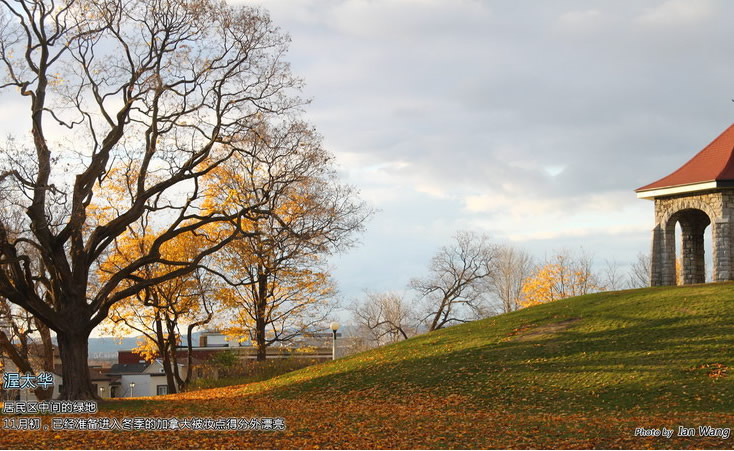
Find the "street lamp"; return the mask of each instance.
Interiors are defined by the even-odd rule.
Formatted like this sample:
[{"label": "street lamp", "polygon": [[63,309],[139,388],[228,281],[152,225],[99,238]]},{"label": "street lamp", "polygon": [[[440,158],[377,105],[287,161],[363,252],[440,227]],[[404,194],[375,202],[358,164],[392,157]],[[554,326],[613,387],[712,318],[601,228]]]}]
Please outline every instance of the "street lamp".
[{"label": "street lamp", "polygon": [[332,356],[332,360],[336,360],[336,345],[337,331],[340,325],[336,322],[332,322],[330,325],[330,329],[332,330],[333,334],[333,341]]},{"label": "street lamp", "polygon": [[135,386],[135,384],[134,382],[130,382],[129,386],[130,388],[130,397],[133,397],[133,390]]}]

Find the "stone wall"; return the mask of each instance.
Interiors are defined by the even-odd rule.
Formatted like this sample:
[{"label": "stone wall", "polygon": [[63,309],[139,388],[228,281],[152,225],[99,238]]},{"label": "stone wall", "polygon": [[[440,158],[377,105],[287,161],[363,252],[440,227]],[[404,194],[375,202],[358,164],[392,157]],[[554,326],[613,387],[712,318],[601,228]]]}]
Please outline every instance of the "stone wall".
[{"label": "stone wall", "polygon": [[652,239],[651,285],[676,285],[675,264],[675,225],[679,222],[682,232],[682,282],[686,284],[705,282],[703,233],[707,226],[712,225],[713,253],[713,281],[732,280],[732,227],[730,222],[734,208],[734,190],[720,189],[713,191],[688,193],[654,199],[655,209],[655,226]]}]

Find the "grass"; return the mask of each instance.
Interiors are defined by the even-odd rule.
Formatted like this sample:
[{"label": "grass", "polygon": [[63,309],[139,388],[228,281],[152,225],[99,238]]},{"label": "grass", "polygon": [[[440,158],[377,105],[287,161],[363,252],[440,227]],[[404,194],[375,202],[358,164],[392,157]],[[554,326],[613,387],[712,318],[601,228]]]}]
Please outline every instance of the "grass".
[{"label": "grass", "polygon": [[[734,417],[731,413],[734,385],[728,372],[734,361],[734,283],[679,287],[652,288],[595,294],[559,301],[430,333],[399,343],[327,363],[312,366],[258,382],[144,400],[125,400],[102,405],[102,415],[138,415],[281,416],[287,419],[288,431],[276,433],[234,432],[223,433],[177,432],[175,444],[170,433],[136,432],[146,439],[136,447],[342,448],[492,448],[555,447],[714,448],[731,447],[734,439],[699,438],[635,438],[635,427],[660,428],[695,427],[705,425],[731,428]],[[53,446],[130,447],[129,435],[116,435],[121,442],[110,442],[110,434],[96,438],[90,433],[66,433]],[[12,446],[36,446],[45,444],[45,435],[19,436]]]},{"label": "grass", "polygon": [[191,385],[191,389],[196,390],[246,384],[267,380],[295,370],[323,362],[323,359],[308,358],[302,357],[296,357],[294,358],[281,358],[271,359],[259,362],[255,361],[248,361],[245,365],[230,369],[230,372],[235,374],[217,378],[201,378],[194,380]]},{"label": "grass", "polygon": [[[371,387],[406,385],[427,389],[438,395],[469,395],[481,405],[489,406],[499,402],[521,404],[529,411],[550,412],[588,410],[626,411],[630,408],[652,413],[669,410],[671,406],[707,412],[730,412],[734,395],[732,379],[724,376],[734,357],[734,284],[711,284],[689,287],[655,288],[595,294],[565,300],[443,330],[335,362],[281,376],[266,383],[272,393],[285,399],[334,390],[346,393]],[[568,326],[546,333],[542,331],[564,321]]]}]

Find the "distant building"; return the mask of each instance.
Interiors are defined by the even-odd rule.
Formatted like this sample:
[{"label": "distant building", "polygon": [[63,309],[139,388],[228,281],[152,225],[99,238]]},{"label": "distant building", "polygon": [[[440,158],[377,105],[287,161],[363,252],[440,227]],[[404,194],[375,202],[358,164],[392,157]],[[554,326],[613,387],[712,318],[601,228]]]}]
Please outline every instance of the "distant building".
[{"label": "distant building", "polygon": [[[241,359],[256,359],[257,351],[251,340],[239,340],[217,331],[204,331],[199,335],[198,346],[194,345],[191,349],[192,357],[195,362],[201,363],[210,361],[215,354],[222,352],[233,352]],[[332,332],[325,333],[308,333],[298,337],[288,343],[278,343],[268,347],[267,352],[268,358],[284,358],[301,357],[329,359],[332,355],[332,349],[331,344]],[[120,350],[118,354],[118,363],[125,364],[147,363],[135,350]],[[181,363],[186,362],[189,348],[185,345],[178,345],[176,352],[177,361]],[[339,332],[336,337],[342,338]]]},{"label": "distant building", "polygon": [[[158,359],[151,362],[123,363],[118,363],[112,366],[106,373],[111,377],[109,396],[113,398],[126,397],[144,397],[162,395],[168,394],[168,388],[167,379],[162,362]],[[179,371],[185,373],[185,367],[179,363]]]}]

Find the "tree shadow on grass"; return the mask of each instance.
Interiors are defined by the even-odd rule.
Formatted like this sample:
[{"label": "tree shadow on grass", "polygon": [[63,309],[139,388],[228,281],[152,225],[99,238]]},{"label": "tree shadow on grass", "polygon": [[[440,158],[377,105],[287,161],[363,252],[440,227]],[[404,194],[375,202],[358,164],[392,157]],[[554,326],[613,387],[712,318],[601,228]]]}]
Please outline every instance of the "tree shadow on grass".
[{"label": "tree shadow on grass", "polygon": [[[696,315],[683,318],[646,319],[620,316],[612,319],[635,324],[614,330],[586,331],[578,327],[527,340],[507,341],[463,349],[435,356],[408,355],[405,359],[320,376],[275,388],[271,394],[281,397],[295,397],[305,394],[344,392],[378,386],[389,392],[391,387],[411,386],[441,394],[469,394],[484,404],[494,398],[502,401],[549,407],[558,406],[616,409],[640,408],[653,410],[661,407],[661,398],[675,399],[679,406],[707,411],[728,411],[728,401],[734,394],[734,387],[727,380],[717,384],[695,366],[701,363],[732,362],[734,356],[721,339],[734,333],[732,325],[725,318],[703,315]],[[705,330],[701,330],[700,324],[706,324]]]},{"label": "tree shadow on grass", "polygon": [[[439,396],[459,394],[481,407],[516,406],[553,412],[595,410],[615,411],[680,409],[703,412],[729,412],[734,386],[726,377],[715,381],[700,366],[706,363],[734,364],[734,353],[728,348],[734,337],[734,324],[721,312],[729,310],[729,305],[720,308],[729,291],[715,290],[718,298],[710,300],[708,286],[674,290],[681,300],[662,302],[653,298],[661,289],[640,290],[633,296],[625,292],[568,301],[513,313],[500,319],[491,319],[427,334],[406,342],[312,367],[265,382],[241,388],[243,396],[287,398],[327,398],[377,388],[369,396],[409,397],[412,389],[426,391]],[[567,328],[520,339],[505,339],[512,328],[525,324],[541,325],[581,317]],[[121,401],[121,406],[145,409],[160,408],[161,403],[183,401],[163,398],[146,400]],[[623,315],[619,311],[643,311],[640,315]],[[227,411],[226,401],[217,408]],[[643,304],[647,309],[635,309]]]}]

